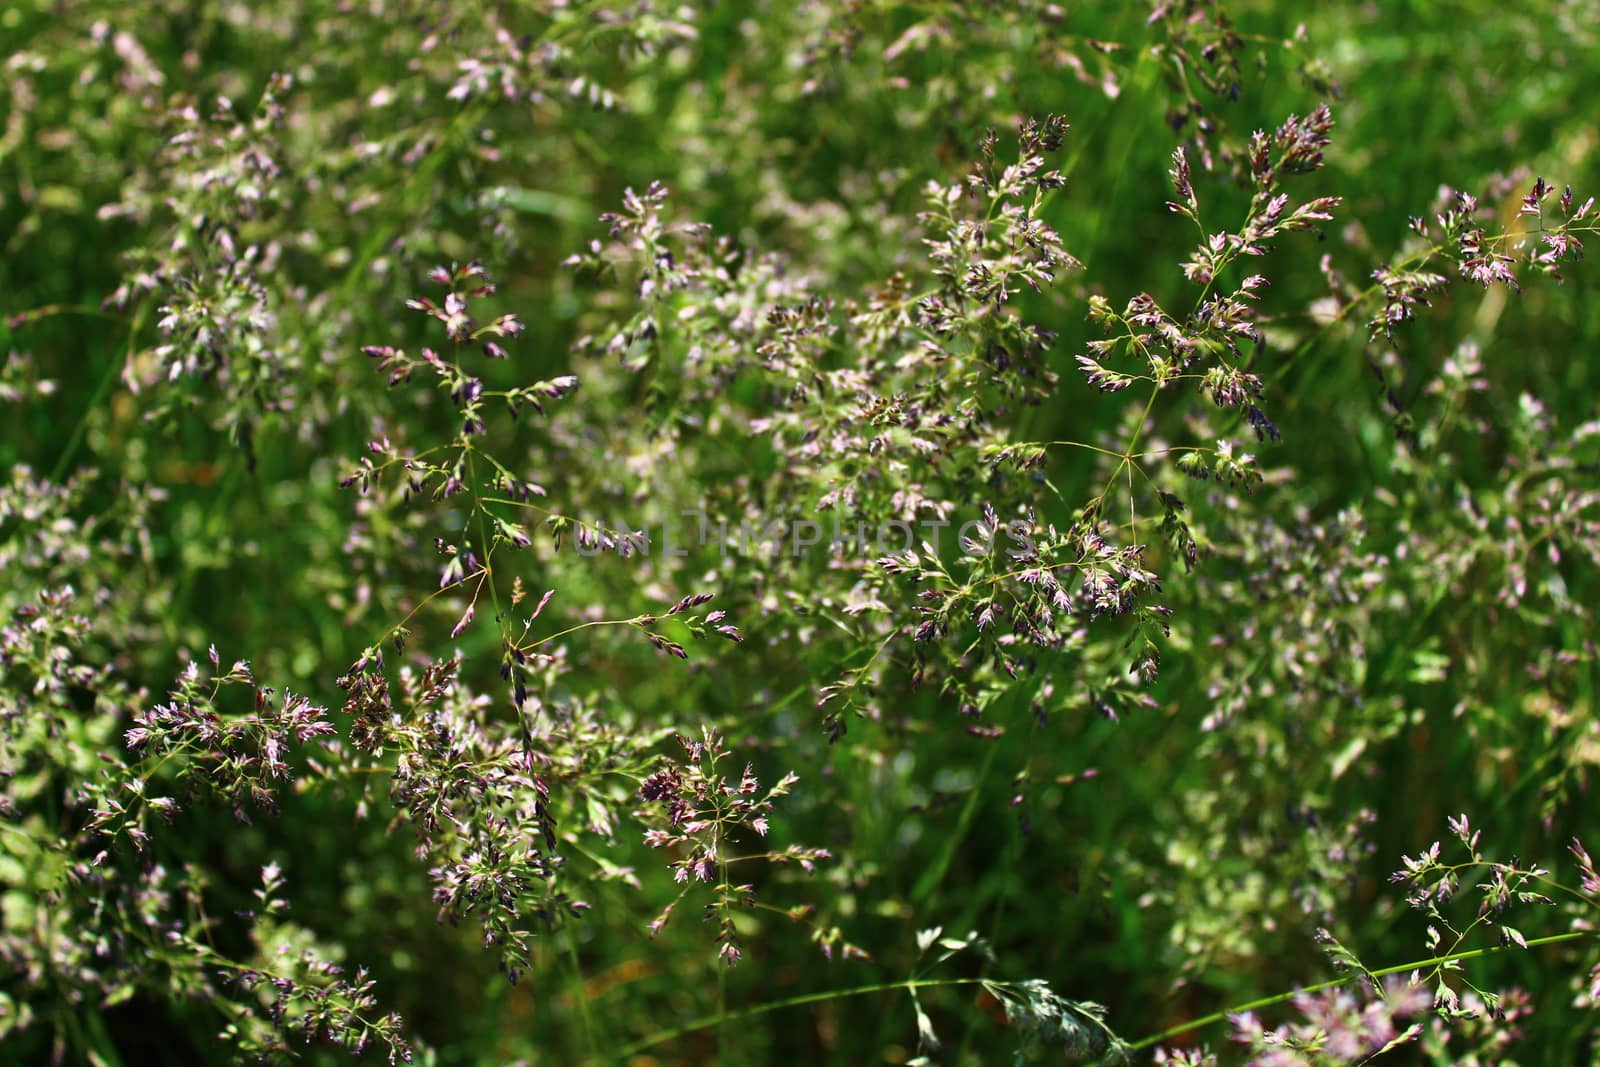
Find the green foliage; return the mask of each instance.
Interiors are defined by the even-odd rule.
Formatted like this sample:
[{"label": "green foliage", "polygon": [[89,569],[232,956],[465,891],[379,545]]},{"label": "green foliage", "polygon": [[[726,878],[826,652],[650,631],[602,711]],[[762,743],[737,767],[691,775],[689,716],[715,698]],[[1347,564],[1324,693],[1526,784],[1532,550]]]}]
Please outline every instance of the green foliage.
[{"label": "green foliage", "polygon": [[0,572],[0,1049],[6,1062],[766,1062],[1267,1064],[1585,1062],[1600,1043],[1592,775],[1600,760],[1594,606],[1600,603],[1599,305],[1588,297],[1600,130],[1577,106],[1600,89],[1600,13],[1594,2],[1345,4],[735,3],[21,0],[0,11]]}]

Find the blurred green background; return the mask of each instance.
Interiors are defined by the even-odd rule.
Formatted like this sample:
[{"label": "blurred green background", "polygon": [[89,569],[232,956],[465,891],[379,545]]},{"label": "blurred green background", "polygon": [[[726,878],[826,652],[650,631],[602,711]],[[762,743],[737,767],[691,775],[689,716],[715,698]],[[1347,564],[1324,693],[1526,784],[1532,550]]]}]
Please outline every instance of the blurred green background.
[{"label": "blurred green background", "polygon": [[[573,342],[626,312],[611,291],[559,265],[597,237],[627,188],[665,181],[675,210],[852,296],[922,261],[914,215],[925,183],[962,174],[985,129],[1052,112],[1071,123],[1049,218],[1085,270],[1024,304],[1029,318],[1057,332],[1058,400],[1028,413],[1019,439],[1121,440],[1118,412],[1079,380],[1087,295],[1180,297],[1192,231],[1166,208],[1171,151],[1205,119],[1219,148],[1327,101],[1337,118],[1326,170],[1305,180],[1307,192],[1345,198],[1334,223],[1271,252],[1266,377],[1282,443],[1260,448],[1269,483],[1244,505],[1221,492],[1191,508],[1218,544],[1253,545],[1168,578],[1176,625],[1150,710],[1110,719],[1073,713],[976,743],[932,694],[890,673],[898,714],[828,745],[802,691],[817,667],[754,631],[742,654],[662,672],[645,649],[588,646],[571,683],[647,722],[694,716],[736,726],[765,780],[792,768],[824,788],[800,792],[778,812],[786,838],[823,844],[845,857],[814,891],[874,961],[830,962],[774,915],[726,986],[730,1006],[904,977],[919,926],[978,931],[995,945],[997,975],[1046,978],[1064,996],[1107,1004],[1111,1026],[1129,1039],[1331,974],[1311,938],[1326,921],[1371,967],[1423,957],[1421,927],[1384,877],[1464,809],[1500,851],[1553,866],[1594,819],[1585,794],[1596,676],[1586,612],[1497,608],[1491,576],[1414,561],[1466,532],[1462,498],[1518,509],[1505,480],[1522,393],[1542,401],[1554,440],[1596,416],[1600,311],[1585,264],[1517,295],[1458,286],[1390,339],[1367,340],[1363,313],[1324,329],[1316,318],[1332,270],[1357,291],[1406,248],[1407,218],[1439,211],[1441,186],[1477,192],[1509,224],[1534,175],[1589,195],[1599,187],[1600,4],[1228,3],[1238,92],[1216,91],[1181,56],[1202,54],[1218,11],[1195,2],[1152,24],[1147,4],[879,3],[522,4],[12,0],[0,21],[0,354],[11,353],[0,460],[51,479],[92,469],[85,509],[110,511],[126,483],[157,486],[145,573],[116,576],[130,620],[118,668],[155,695],[206,645],[253,662],[259,677],[337,707],[333,680],[428,588],[432,571],[407,554],[415,529],[337,486],[371,438],[399,422],[448,427],[449,413],[389,398],[361,345],[427,343],[400,304],[434,263],[483,258],[528,331],[495,387],[575,372],[618,409],[600,416],[645,425],[644,399]],[[690,919],[652,943],[641,932],[671,887],[605,890],[588,921],[548,939],[540,970],[510,989],[472,930],[438,927],[408,836],[354,816],[363,796],[341,785],[301,788],[278,815],[247,827],[198,806],[184,818],[187,856],[243,901],[263,863],[283,858],[296,919],[373,968],[383,1003],[402,1012],[441,1063],[578,1062],[578,990],[607,1039],[635,1039],[717,1010],[717,969]],[[193,235],[196,216],[237,209],[205,180],[216,159],[172,162],[170,108],[231,97],[248,117],[274,72],[292,73],[272,191],[237,229],[276,263],[267,277],[282,379],[251,389],[203,375],[139,382],[142,355],[161,343],[156,295],[103,302]],[[832,1000],[659,1044],[637,1062],[903,1062],[914,1054],[916,1026],[904,995]],[[1481,985],[1527,987],[1535,1001],[1521,1063],[1581,1062],[1593,1054],[1588,1016],[1570,1005],[1593,948],[1497,957],[1474,972]],[[138,998],[103,1015],[123,1063],[194,1062],[215,1054],[204,1006]],[[950,1042],[940,1062],[994,1062],[1011,1048],[993,1003],[951,989],[924,998]],[[567,49],[520,98],[448,90],[507,48],[496,27]],[[641,612],[631,563],[552,563],[555,619],[588,600]],[[1437,401],[1443,366],[1465,341],[1482,355],[1481,435]],[[1068,451],[1047,472],[1064,501],[1091,493],[1106,471]],[[1238,217],[1248,199],[1219,166],[1196,180],[1209,213]],[[1366,512],[1366,541],[1346,552],[1306,532],[1352,508]],[[1558,568],[1569,603],[1593,603],[1597,582],[1579,551]],[[483,628],[461,638],[479,685],[493,686],[495,635]],[[1348,863],[1326,861],[1364,809],[1375,817]],[[659,874],[659,859],[630,839],[617,859]],[[1527,671],[1552,649],[1580,656],[1540,678]],[[563,459],[546,472],[555,484],[587,473]],[[566,976],[569,935],[583,964],[581,987]],[[536,431],[516,429],[507,448],[538,449]],[[1420,441],[1396,434],[1395,403]]]}]

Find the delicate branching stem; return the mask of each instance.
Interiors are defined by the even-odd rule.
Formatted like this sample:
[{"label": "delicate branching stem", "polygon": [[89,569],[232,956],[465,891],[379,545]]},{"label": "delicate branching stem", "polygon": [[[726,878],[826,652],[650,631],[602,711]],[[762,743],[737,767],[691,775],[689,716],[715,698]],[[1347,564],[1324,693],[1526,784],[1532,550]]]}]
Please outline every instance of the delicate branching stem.
[{"label": "delicate branching stem", "polygon": [[607,626],[640,626],[643,616],[628,619],[612,620],[596,620],[580,624],[528,643],[517,646],[519,651],[528,651],[565,636],[589,628]]},{"label": "delicate branching stem", "polygon": [[598,1062],[598,1046],[586,988],[581,960],[578,950],[575,929],[570,925],[566,929],[567,955],[571,972],[571,995],[575,999],[583,1031],[588,1058],[592,1062]]},{"label": "delicate branching stem", "polygon": [[[1243,1003],[1195,1019],[1131,1043],[1131,1047],[1136,1050],[1153,1046],[1176,1036],[1209,1026],[1243,1012],[1253,1011],[1283,1003],[1303,994],[1310,994],[1350,984],[1368,976],[1378,978],[1448,963],[1493,955],[1520,946],[1496,945],[1477,949],[1467,950],[1353,974]],[[1593,938],[1595,934],[1587,930],[1527,939],[1527,948],[1532,948]]]},{"label": "delicate branching stem", "polygon": [[660,1031],[618,1049],[614,1058],[620,1060],[690,1033],[798,1006],[875,993],[927,988],[963,986],[985,984],[988,980],[979,978],[961,979],[913,979],[800,995],[737,1010],[699,1018],[674,1028]]}]

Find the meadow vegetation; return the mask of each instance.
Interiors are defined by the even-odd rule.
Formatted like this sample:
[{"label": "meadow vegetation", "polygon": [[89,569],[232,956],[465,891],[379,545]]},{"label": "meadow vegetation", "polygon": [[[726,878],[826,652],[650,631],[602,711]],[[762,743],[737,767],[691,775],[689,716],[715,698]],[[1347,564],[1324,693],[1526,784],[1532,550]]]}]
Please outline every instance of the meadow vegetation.
[{"label": "meadow vegetation", "polygon": [[1596,0],[1053,3],[1042,0],[277,0],[11,0],[0,17],[0,1059],[13,1063],[758,1063],[1559,1064],[1600,1056],[1600,826],[1587,788],[1600,758],[1595,610],[1600,603],[1600,303],[1585,252],[1600,228],[1600,5]]}]

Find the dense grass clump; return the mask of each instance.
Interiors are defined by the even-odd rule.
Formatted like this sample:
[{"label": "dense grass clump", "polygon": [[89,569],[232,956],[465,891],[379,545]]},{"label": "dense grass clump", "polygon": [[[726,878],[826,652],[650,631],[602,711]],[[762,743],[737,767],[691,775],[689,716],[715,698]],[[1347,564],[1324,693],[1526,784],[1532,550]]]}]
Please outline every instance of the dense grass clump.
[{"label": "dense grass clump", "polygon": [[1582,1063],[1600,1057],[1599,837],[1589,779],[1600,761],[1595,605],[1600,604],[1600,309],[1583,252],[1600,228],[1600,6],[1594,3],[880,2],[12,0],[0,28],[0,1060],[9,1063],[994,1063]]}]

